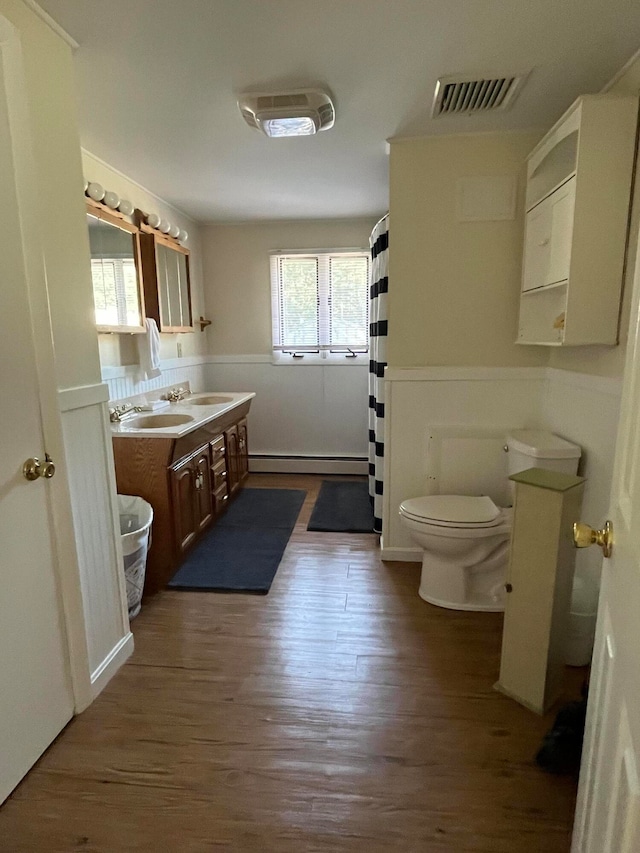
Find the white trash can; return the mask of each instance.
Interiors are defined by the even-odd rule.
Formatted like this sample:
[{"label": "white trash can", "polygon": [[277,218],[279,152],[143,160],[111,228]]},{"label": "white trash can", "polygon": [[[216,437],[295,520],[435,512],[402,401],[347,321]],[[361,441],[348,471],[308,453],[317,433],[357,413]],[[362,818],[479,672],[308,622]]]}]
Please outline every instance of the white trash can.
[{"label": "white trash can", "polygon": [[132,620],[140,611],[144,584],[147,555],[151,538],[151,527],[153,519],[153,510],[150,504],[140,497],[118,494],[118,500],[121,537],[129,616]]},{"label": "white trash can", "polygon": [[571,666],[584,666],[590,664],[592,655],[597,613],[595,597],[590,595],[588,587],[582,578],[576,577],[574,582],[570,609],[565,657],[566,663]]}]

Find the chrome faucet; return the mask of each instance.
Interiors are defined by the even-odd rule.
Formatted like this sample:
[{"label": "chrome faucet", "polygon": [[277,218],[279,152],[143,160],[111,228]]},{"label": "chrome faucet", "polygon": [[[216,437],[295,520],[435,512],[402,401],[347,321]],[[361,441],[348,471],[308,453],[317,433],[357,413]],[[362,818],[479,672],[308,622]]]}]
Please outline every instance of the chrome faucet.
[{"label": "chrome faucet", "polygon": [[170,390],[163,398],[171,402],[178,402],[182,400],[191,393],[191,391],[182,387],[178,387]]},{"label": "chrome faucet", "polygon": [[129,404],[122,404],[124,405],[114,407],[109,409],[109,418],[111,423],[119,423],[129,416],[143,411],[142,407]]}]

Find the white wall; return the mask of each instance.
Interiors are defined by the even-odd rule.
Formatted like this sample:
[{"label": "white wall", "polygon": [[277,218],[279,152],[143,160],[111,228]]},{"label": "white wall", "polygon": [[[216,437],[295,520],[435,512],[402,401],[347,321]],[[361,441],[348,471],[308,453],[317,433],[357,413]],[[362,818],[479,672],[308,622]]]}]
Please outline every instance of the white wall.
[{"label": "white wall", "polygon": [[[368,365],[324,366],[273,365],[269,356],[226,357],[213,357],[206,369],[210,387],[215,390],[249,390],[257,392],[249,416],[249,447],[251,456],[284,457],[298,456],[319,458],[328,457],[363,458],[367,456],[368,428]],[[273,470],[264,461],[260,470]],[[366,464],[357,469],[366,474]],[[334,470],[347,470],[337,465]],[[254,463],[251,469],[259,470]]]},{"label": "white wall", "polygon": [[[388,362],[392,367],[435,366],[518,366],[547,364],[548,352],[540,348],[515,345],[519,302],[523,229],[523,195],[525,158],[541,135],[533,133],[481,133],[391,141],[390,192],[389,319]],[[486,208],[479,213],[487,219],[463,222],[457,206],[461,183],[470,178],[497,179],[517,184],[518,201],[513,218],[493,219]]]},{"label": "white wall", "polygon": [[364,457],[367,453],[368,425],[367,357],[362,356],[357,363],[323,365],[304,363],[272,365],[270,268],[269,253],[274,250],[306,249],[366,248],[371,230],[376,220],[283,221],[225,224],[211,223],[203,227],[204,290],[207,310],[213,321],[210,338],[212,358],[206,369],[212,390],[249,390],[257,392],[249,417],[250,453],[269,456],[340,457]]},{"label": "white wall", "polygon": [[[579,472],[587,478],[583,500],[582,519],[595,527],[601,527],[608,515],[610,491],[620,406],[621,380],[551,368],[548,374],[540,422],[542,426],[581,446],[583,452]],[[603,556],[599,549],[591,548],[577,552],[576,570],[587,581],[594,597],[598,590]]]},{"label": "white wall", "polygon": [[273,250],[356,248],[368,248],[368,240],[376,218],[361,220],[338,220],[278,221],[246,223],[210,223],[202,227],[205,302],[213,324],[211,328],[210,349],[211,354],[271,354],[271,300],[269,255]]}]

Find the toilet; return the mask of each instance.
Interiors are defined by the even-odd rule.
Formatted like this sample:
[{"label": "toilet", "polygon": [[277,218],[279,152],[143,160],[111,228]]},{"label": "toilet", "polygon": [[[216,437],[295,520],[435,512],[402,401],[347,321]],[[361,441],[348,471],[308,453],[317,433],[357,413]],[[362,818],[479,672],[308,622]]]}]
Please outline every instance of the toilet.
[{"label": "toilet", "polygon": [[[438,606],[455,610],[504,611],[504,582],[508,560],[512,515],[511,507],[499,508],[489,496],[451,495],[442,494],[406,499],[400,504],[399,513],[402,522],[412,538],[423,550],[422,567],[419,594],[425,601]],[[549,432],[540,430],[513,430],[505,440],[505,477],[535,467],[575,474],[581,453],[579,447]]]}]

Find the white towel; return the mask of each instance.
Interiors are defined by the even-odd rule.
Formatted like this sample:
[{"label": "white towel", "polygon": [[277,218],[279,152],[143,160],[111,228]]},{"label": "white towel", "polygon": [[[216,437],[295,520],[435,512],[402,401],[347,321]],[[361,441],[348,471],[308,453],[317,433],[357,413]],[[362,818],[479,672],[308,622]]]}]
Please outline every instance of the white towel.
[{"label": "white towel", "polygon": [[152,379],[161,375],[160,364],[160,339],[158,329],[154,319],[148,318],[145,321],[146,329],[146,333],[136,335],[138,348],[140,371],[142,379]]}]

